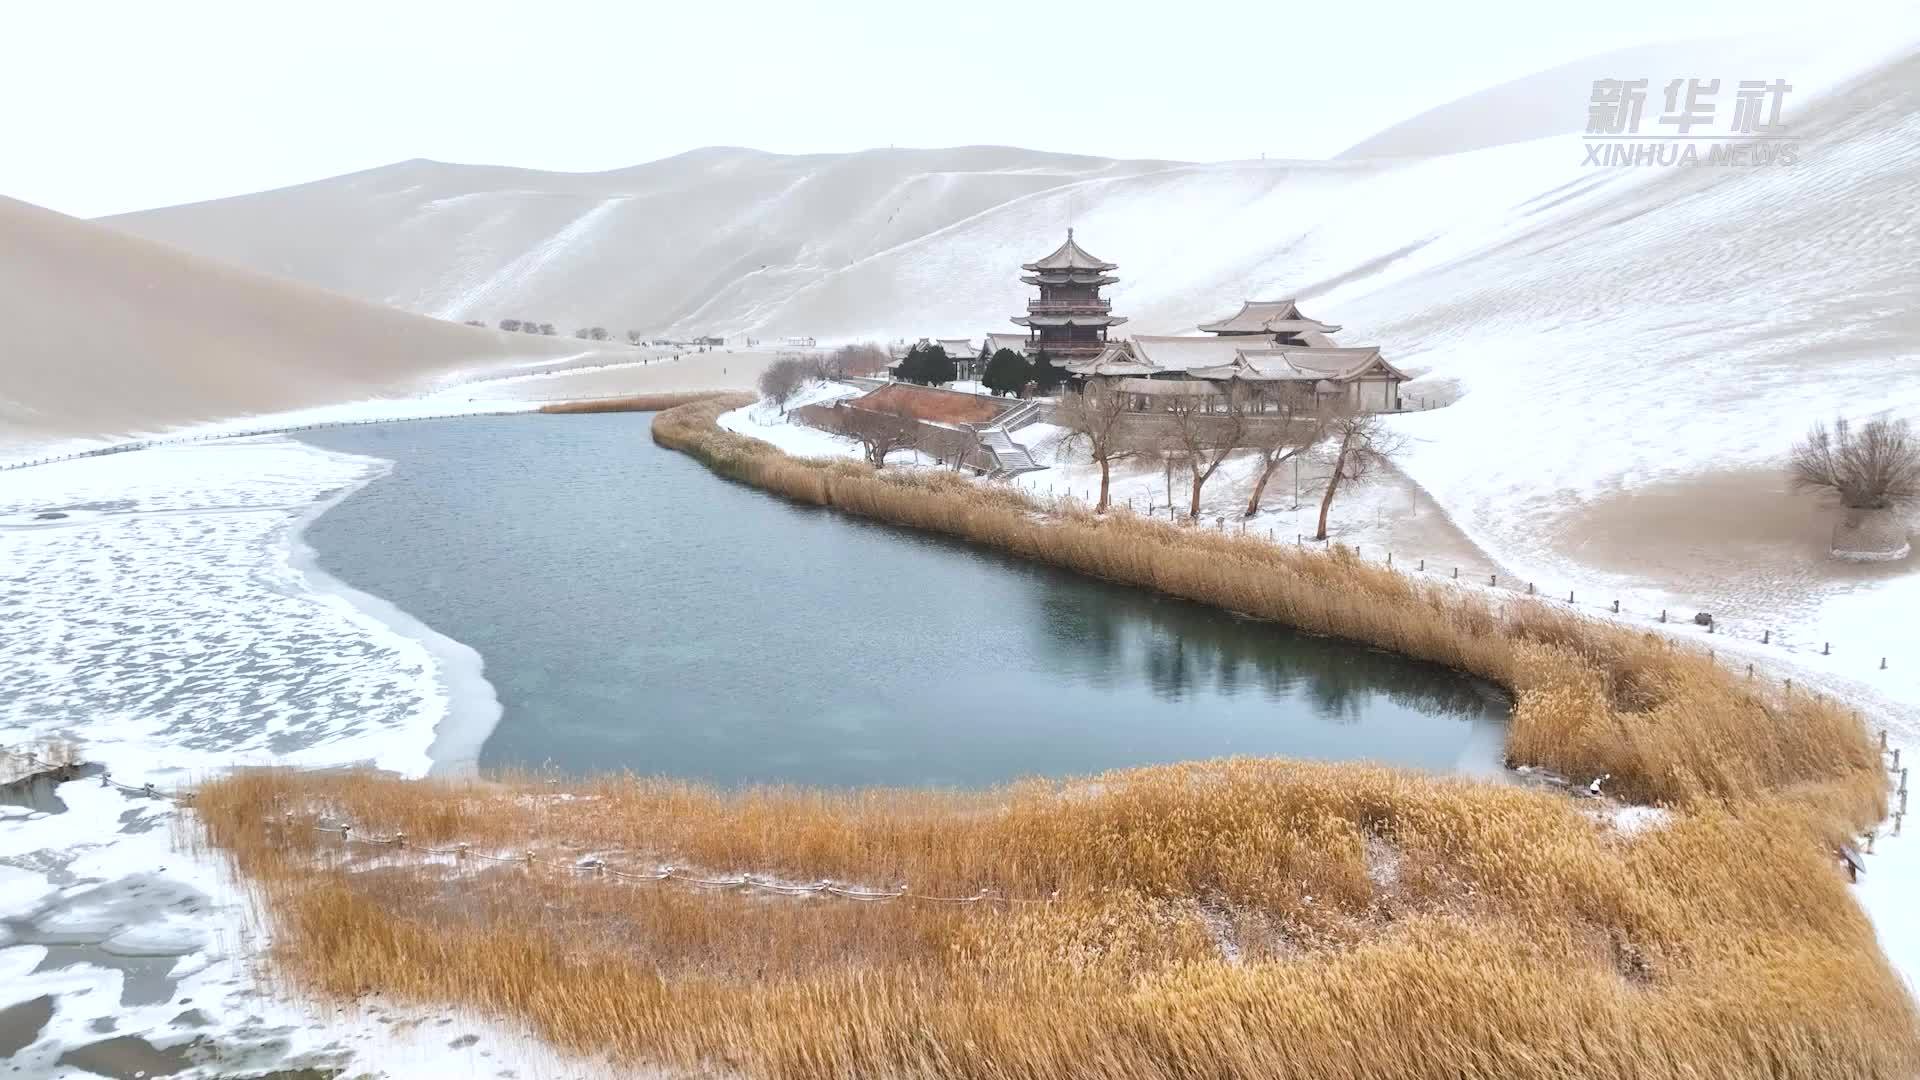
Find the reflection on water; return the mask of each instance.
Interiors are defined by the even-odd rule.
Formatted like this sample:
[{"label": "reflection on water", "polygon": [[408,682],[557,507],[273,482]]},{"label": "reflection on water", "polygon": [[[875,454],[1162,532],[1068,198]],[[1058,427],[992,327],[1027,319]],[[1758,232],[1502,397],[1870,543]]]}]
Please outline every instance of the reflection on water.
[{"label": "reflection on water", "polygon": [[643,414],[485,418],[338,429],[306,436],[319,445],[393,459],[395,470],[328,512],[307,531],[322,568],[479,650],[506,711],[482,753],[483,766],[550,766],[577,773],[629,770],[737,784],[978,786],[1030,775],[1074,775],[1133,765],[1236,754],[1369,759],[1436,770],[1496,771],[1507,703],[1485,683],[1418,662],[981,552],[950,541],[792,504],[716,478],[688,458],[653,446]]},{"label": "reflection on water", "polygon": [[1175,702],[1191,693],[1228,695],[1254,691],[1275,699],[1304,694],[1324,720],[1358,723],[1374,696],[1383,694],[1400,707],[1433,716],[1469,720],[1485,717],[1490,705],[1504,713],[1506,701],[1495,687],[1469,679],[1406,680],[1407,660],[1393,654],[1328,638],[1288,633],[1285,648],[1275,648],[1275,626],[1134,590],[1121,590],[1095,604],[1067,591],[1047,591],[1034,594],[1046,635],[1044,645],[1050,657],[1098,681],[1119,668],[1138,668],[1154,695]]}]

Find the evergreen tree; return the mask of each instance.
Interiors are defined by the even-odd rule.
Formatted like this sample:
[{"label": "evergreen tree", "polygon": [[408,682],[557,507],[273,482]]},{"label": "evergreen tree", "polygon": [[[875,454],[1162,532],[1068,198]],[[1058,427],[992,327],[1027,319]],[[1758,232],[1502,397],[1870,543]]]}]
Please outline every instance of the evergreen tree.
[{"label": "evergreen tree", "polygon": [[897,369],[899,379],[922,385],[938,385],[954,381],[957,376],[953,362],[942,347],[936,344],[921,344],[913,347]]},{"label": "evergreen tree", "polygon": [[1065,381],[1066,375],[1064,370],[1054,365],[1048,352],[1042,348],[1037,354],[1032,365],[1031,377],[1040,393],[1048,393],[1057,388]]},{"label": "evergreen tree", "polygon": [[1001,349],[994,353],[984,366],[983,385],[995,394],[1019,394],[1032,376],[1032,366],[1023,355],[1010,349]]},{"label": "evergreen tree", "polygon": [[969,378],[983,379],[991,358],[990,344],[983,343],[980,353],[970,364]]}]

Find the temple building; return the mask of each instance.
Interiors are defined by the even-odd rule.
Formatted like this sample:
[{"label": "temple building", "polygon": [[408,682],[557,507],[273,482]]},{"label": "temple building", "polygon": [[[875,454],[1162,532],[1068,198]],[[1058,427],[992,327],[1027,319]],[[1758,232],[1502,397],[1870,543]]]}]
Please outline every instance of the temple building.
[{"label": "temple building", "polygon": [[1074,241],[1072,228],[1067,229],[1067,240],[1053,253],[1022,266],[1029,273],[1020,280],[1038,287],[1039,297],[1027,303],[1027,315],[1014,317],[1011,321],[1030,330],[1024,350],[1030,358],[1044,352],[1058,367],[1095,358],[1108,347],[1108,331],[1127,320],[1111,314],[1111,302],[1100,296],[1100,289],[1119,280],[1110,273],[1118,267],[1088,253]]},{"label": "temple building", "polygon": [[1268,400],[1281,393],[1307,395],[1368,413],[1402,409],[1399,387],[1410,377],[1385,359],[1377,346],[1340,347],[1330,337],[1342,328],[1304,316],[1293,299],[1274,301],[1243,301],[1240,311],[1225,319],[1198,325],[1203,335],[1139,335],[1113,343],[1093,357],[1065,364],[1070,376],[1080,381],[1099,380],[1132,397],[1137,408],[1152,410],[1160,402],[1176,396],[1223,398],[1240,387]]},{"label": "temple building", "polygon": [[1306,316],[1300,311],[1294,299],[1275,301],[1243,301],[1240,311],[1226,319],[1198,325],[1202,332],[1222,336],[1266,336],[1277,346],[1328,347],[1332,345],[1331,334],[1340,331],[1340,326],[1323,323]]}]

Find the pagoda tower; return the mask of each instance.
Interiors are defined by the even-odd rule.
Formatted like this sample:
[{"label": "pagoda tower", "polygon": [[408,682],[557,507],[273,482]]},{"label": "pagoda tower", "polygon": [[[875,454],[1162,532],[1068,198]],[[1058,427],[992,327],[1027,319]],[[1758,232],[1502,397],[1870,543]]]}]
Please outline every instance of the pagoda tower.
[{"label": "pagoda tower", "polygon": [[1100,260],[1078,246],[1069,227],[1065,243],[1046,257],[1022,265],[1029,273],[1020,279],[1039,288],[1039,297],[1028,302],[1026,315],[1013,317],[1011,321],[1030,330],[1025,352],[1032,357],[1044,350],[1056,366],[1092,359],[1106,348],[1108,329],[1127,320],[1111,314],[1111,302],[1100,296],[1100,289],[1119,280],[1110,274],[1118,265]]}]

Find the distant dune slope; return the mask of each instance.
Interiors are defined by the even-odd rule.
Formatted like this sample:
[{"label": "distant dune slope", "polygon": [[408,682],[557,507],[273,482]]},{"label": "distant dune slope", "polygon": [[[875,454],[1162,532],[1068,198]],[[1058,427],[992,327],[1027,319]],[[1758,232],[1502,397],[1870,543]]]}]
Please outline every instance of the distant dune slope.
[{"label": "distant dune slope", "polygon": [[[1774,461],[1811,417],[1920,404],[1920,326],[1914,272],[1920,214],[1920,58],[1901,54],[1850,68],[1759,69],[1796,82],[1788,117],[1803,140],[1793,167],[1587,168],[1577,122],[1539,127],[1510,107],[1531,92],[1518,83],[1449,114],[1457,152],[1405,158],[1386,133],[1337,162],[1133,163],[986,148],[788,157],[725,148],[702,151],[620,172],[579,176],[413,162],[275,192],[112,219],[117,226],[422,312],[481,317],[519,316],[653,330],[840,338],[1003,331],[1029,295],[1017,265],[1054,248],[1070,223],[1087,249],[1121,265],[1111,295],[1130,332],[1181,332],[1254,296],[1301,296],[1309,313],[1345,326],[1341,341],[1377,343],[1422,378],[1410,395],[1464,395],[1456,407],[1404,421],[1417,439],[1406,466],[1476,540],[1519,568],[1549,556],[1547,536],[1586,499],[1647,482]],[[1584,102],[1588,74],[1706,76],[1682,53],[1655,52],[1548,72]],[[1894,37],[1842,43],[1886,51]],[[1805,55],[1833,58],[1826,45],[1808,41]]]},{"label": "distant dune slope", "polygon": [[438,321],[243,270],[13,200],[0,198],[0,394],[0,445],[148,432],[193,422],[419,391],[450,373],[554,360],[580,351],[577,342],[509,335]]},{"label": "distant dune slope", "polygon": [[530,317],[564,326],[603,325],[611,329],[732,331],[756,326],[758,313],[822,276],[1028,195],[1094,179],[1157,172],[1165,163],[1127,162],[990,147],[943,150],[879,150],[853,154],[788,156],[717,147],[606,174],[558,174],[417,160],[286,189],[105,219],[112,226],[217,258],[422,313],[451,318]]},{"label": "distant dune slope", "polygon": [[1595,55],[1491,87],[1418,114],[1360,142],[1337,156],[1340,160],[1449,154],[1584,131],[1594,80],[1647,78],[1650,83],[1645,130],[1651,131],[1663,101],[1660,87],[1670,78],[1722,79],[1721,102],[1731,101],[1733,85],[1741,79],[1792,78],[1798,91],[1809,74],[1806,63],[1821,50],[1800,36],[1750,35],[1638,46]]},{"label": "distant dune slope", "polygon": [[[1327,296],[1321,307],[1399,347],[1404,361],[1455,381],[1469,392],[1461,407],[1415,419],[1431,442],[1415,455],[1415,473],[1447,506],[1503,551],[1541,552],[1540,511],[1572,510],[1583,497],[1664,478],[1776,462],[1814,418],[1890,409],[1920,415],[1920,54],[1876,70],[1800,115],[1799,163],[1790,167],[1595,169],[1516,208],[1480,249],[1417,259]],[[1541,501],[1528,508],[1515,493]]]}]

